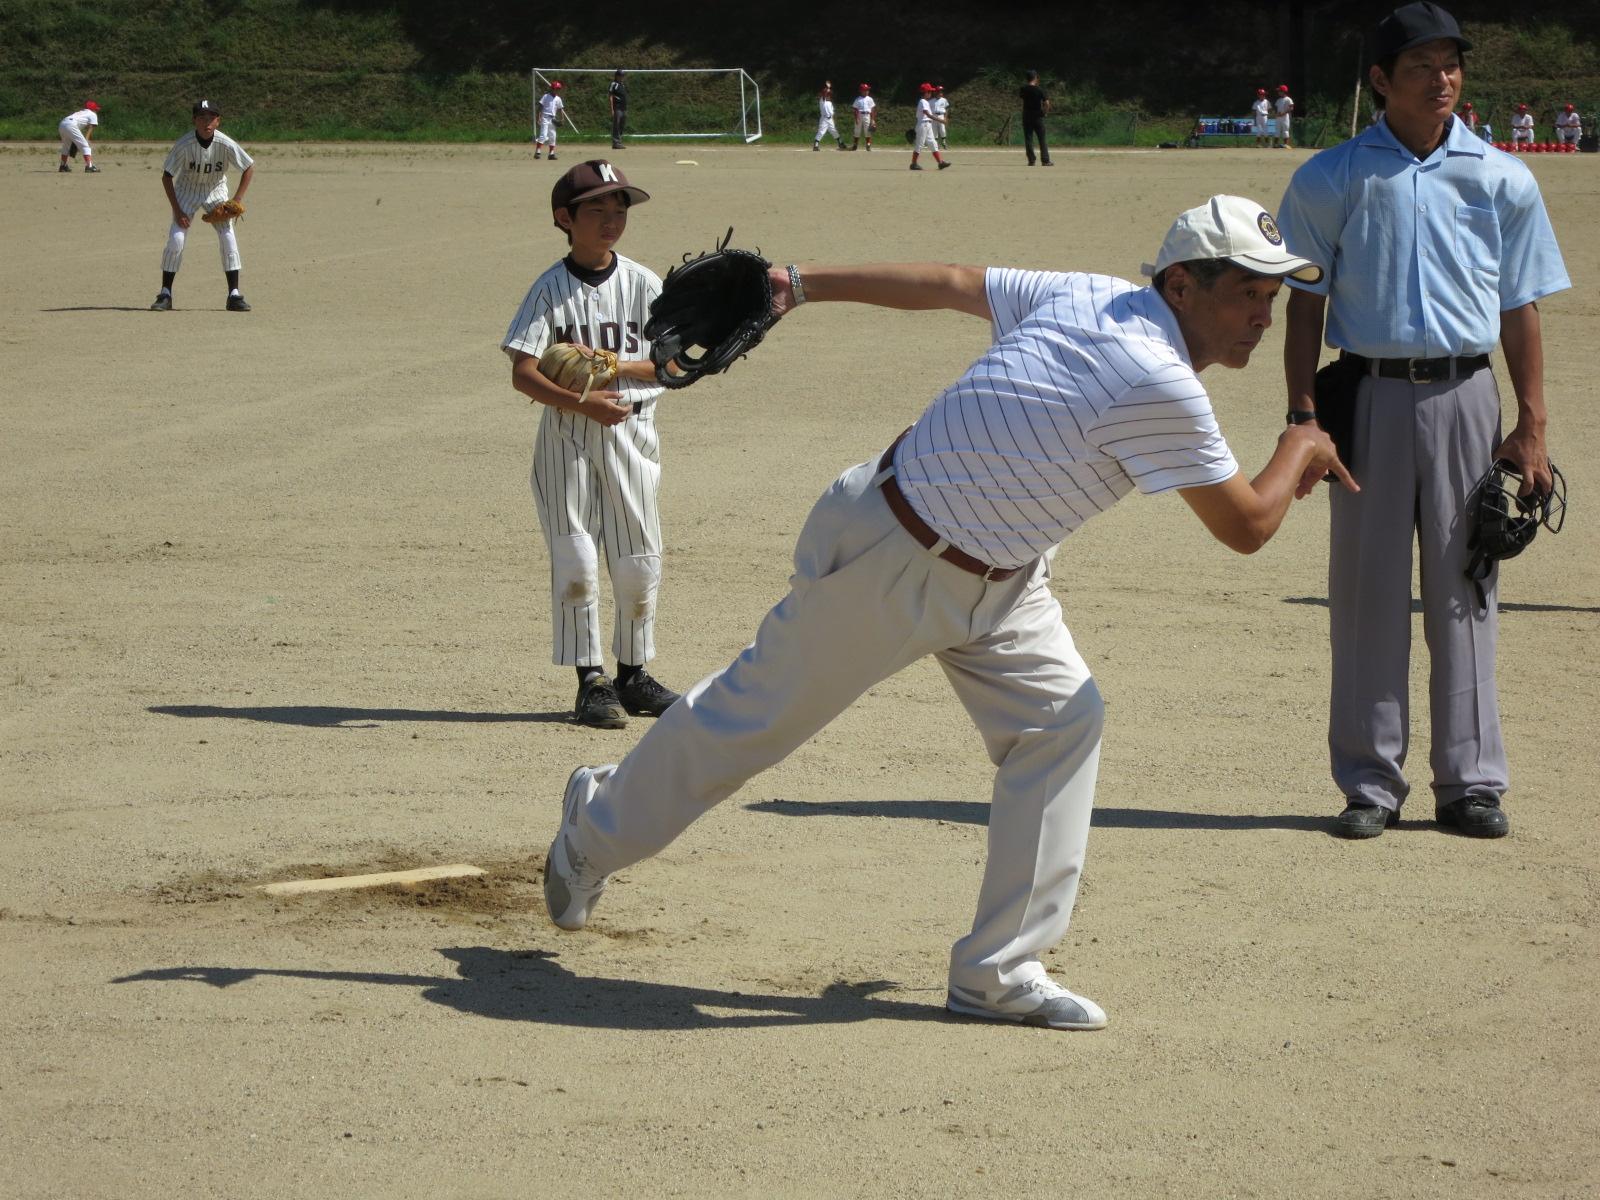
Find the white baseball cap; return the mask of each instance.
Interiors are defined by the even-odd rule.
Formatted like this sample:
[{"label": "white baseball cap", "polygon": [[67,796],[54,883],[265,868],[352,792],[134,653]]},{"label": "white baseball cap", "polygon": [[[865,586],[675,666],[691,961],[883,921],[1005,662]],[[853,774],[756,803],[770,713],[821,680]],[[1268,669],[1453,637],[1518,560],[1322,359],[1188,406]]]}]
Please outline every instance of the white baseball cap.
[{"label": "white baseball cap", "polygon": [[1323,277],[1322,267],[1289,252],[1272,216],[1257,202],[1240,196],[1215,195],[1205,204],[1182,213],[1168,231],[1154,264],[1142,264],[1142,274],[1152,277],[1176,263],[1194,260],[1225,260],[1253,273],[1271,277],[1291,277],[1304,283],[1318,283]]}]

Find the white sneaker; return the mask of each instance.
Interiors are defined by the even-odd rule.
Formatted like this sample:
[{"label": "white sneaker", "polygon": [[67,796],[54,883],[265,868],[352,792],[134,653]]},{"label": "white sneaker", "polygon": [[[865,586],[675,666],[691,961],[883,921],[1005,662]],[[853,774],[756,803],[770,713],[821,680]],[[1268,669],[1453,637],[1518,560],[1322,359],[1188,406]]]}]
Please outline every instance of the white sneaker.
[{"label": "white sneaker", "polygon": [[553,922],[562,929],[579,930],[585,926],[608,881],[608,876],[593,871],[575,844],[576,824],[581,798],[587,793],[592,770],[586,767],[578,767],[572,774],[566,787],[561,825],[547,855],[544,871],[544,892],[548,911]]},{"label": "white sneaker", "polygon": [[947,1009],[958,1014],[1066,1030],[1097,1030],[1107,1026],[1107,1015],[1095,1002],[1075,994],[1046,976],[1025,982],[1002,992],[987,992],[950,985],[947,997]]}]

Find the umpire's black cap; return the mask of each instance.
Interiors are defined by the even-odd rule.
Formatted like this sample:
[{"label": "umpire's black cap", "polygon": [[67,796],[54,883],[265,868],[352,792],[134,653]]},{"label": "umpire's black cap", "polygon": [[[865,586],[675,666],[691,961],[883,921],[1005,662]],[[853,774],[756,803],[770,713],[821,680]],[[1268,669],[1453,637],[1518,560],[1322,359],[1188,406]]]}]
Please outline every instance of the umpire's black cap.
[{"label": "umpire's black cap", "polygon": [[1463,37],[1458,22],[1453,15],[1438,5],[1425,0],[1397,8],[1381,21],[1368,40],[1370,61],[1379,62],[1394,57],[1408,49],[1441,39],[1453,39],[1462,51],[1470,50],[1473,44]]},{"label": "umpire's black cap", "polygon": [[580,163],[569,169],[554,185],[551,196],[552,211],[571,207],[582,202],[615,192],[624,192],[630,205],[644,202],[650,198],[647,192],[629,184],[622,170],[608,161],[596,159]]}]

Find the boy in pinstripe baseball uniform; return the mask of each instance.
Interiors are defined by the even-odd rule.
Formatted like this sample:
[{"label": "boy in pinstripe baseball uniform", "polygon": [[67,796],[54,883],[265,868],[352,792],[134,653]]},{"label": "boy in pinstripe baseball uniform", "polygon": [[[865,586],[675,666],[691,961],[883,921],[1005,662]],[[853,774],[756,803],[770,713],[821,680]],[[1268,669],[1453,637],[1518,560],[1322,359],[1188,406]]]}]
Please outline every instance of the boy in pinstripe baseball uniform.
[{"label": "boy in pinstripe baseball uniform", "polygon": [[[574,667],[579,680],[574,716],[580,723],[601,728],[622,728],[629,714],[658,716],[679,697],[644,670],[655,652],[653,638],[662,549],[658,510],[659,458],[654,407],[663,389],[656,382],[643,329],[662,282],[652,271],[614,252],[627,224],[629,208],[650,198],[608,160],[590,160],[572,167],[554,186],[551,203],[554,222],[567,236],[571,251],[534,282],[509,326],[501,347],[512,359],[512,386],[544,407],[535,447],[531,485],[550,557],[554,664]],[[560,341],[616,352],[620,361],[616,390],[591,390],[586,398],[557,386],[537,369],[541,353]],[[599,611],[598,562],[603,547],[615,605],[612,647],[618,663],[615,682],[605,674]]]},{"label": "boy in pinstripe baseball uniform", "polygon": [[[233,198],[241,201],[253,180],[253,159],[239,144],[218,130],[222,109],[213,101],[202,99],[192,107],[193,130],[179,139],[170,150],[163,165],[162,183],[172,212],[172,221],[162,259],[162,283],[151,310],[168,312],[172,307],[172,284],[181,264],[187,236],[194,215],[229,199],[227,172],[230,165],[242,171]],[[232,220],[215,223],[223,265],[229,289],[226,306],[229,311],[248,312],[251,308],[240,292],[239,280],[242,263]]]},{"label": "boy in pinstripe baseball uniform", "polygon": [[101,169],[93,163],[91,140],[98,125],[99,104],[91,100],[86,103],[83,108],[63,118],[58,127],[60,138],[60,161],[58,170],[62,173],[70,173],[69,156],[75,153],[82,153],[85,173],[98,173]]},{"label": "boy in pinstripe baseball uniform", "polygon": [[612,873],[662,850],[694,820],[814,735],[866,690],[924,656],[935,656],[980,731],[996,770],[988,824],[988,855],[971,932],[954,945],[949,962],[947,1008],[963,1015],[1064,1029],[1098,1029],[1107,1023],[1101,1007],[1050,979],[1040,957],[1066,933],[1086,849],[1104,716],[1103,703],[1049,587],[1050,554],[1076,528],[1130,493],[1178,491],[1213,536],[1235,551],[1251,553],[1274,536],[1294,498],[1308,496],[1329,468],[1353,486],[1326,433],[1300,424],[1285,429],[1265,470],[1248,481],[1240,472],[1196,373],[1213,364],[1243,368],[1266,328],[1284,275],[1320,279],[1321,269],[1286,251],[1270,216],[1252,200],[1221,195],[1177,219],[1142,287],[1108,276],[925,264],[776,268],[771,274],[777,314],[811,301],[852,301],[899,309],[950,309],[989,321],[994,342],[887,450],[844,472],[815,505],[797,542],[790,594],[765,617],[753,642],[732,665],[695,685],[619,763],[574,771],[545,869],[545,902],[558,927],[582,929]]}]

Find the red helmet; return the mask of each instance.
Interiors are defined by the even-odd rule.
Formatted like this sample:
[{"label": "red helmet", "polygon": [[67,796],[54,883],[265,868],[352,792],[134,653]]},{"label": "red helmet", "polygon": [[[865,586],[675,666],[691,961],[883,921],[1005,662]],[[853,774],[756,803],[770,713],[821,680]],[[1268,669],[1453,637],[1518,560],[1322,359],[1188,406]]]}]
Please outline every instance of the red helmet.
[{"label": "red helmet", "polygon": [[1256,95],[1259,97],[1263,97],[1267,95],[1265,88],[1256,88]]},{"label": "red helmet", "polygon": [[559,81],[553,81],[550,86],[552,91],[558,91],[563,89],[563,84]]},{"label": "red helmet", "polygon": [[933,84],[926,82],[924,82],[919,85],[919,91],[925,93],[930,93],[934,91]]},{"label": "red helmet", "polygon": [[941,94],[944,90],[944,86],[941,84],[935,84],[934,87],[934,91]]},{"label": "red helmet", "polygon": [[859,85],[859,93],[865,94],[870,91],[870,84],[864,82]]},{"label": "red helmet", "polygon": [[1564,111],[1569,113],[1575,111],[1574,104],[1569,103],[1564,106]]},{"label": "red helmet", "polygon": [[1473,103],[1470,101],[1464,101],[1464,107],[1469,110],[1473,109]]},{"label": "red helmet", "polygon": [[[90,111],[98,113],[100,111],[100,107],[97,102],[90,100],[85,103],[85,108]],[[1568,108],[1569,112],[1571,108],[1569,104]]]},{"label": "red helmet", "polygon": [[1287,93],[1289,90],[1288,84],[1281,84],[1277,87],[1279,92]]},{"label": "red helmet", "polygon": [[1517,111],[1521,112],[1525,112],[1528,108],[1527,104],[1523,103],[1519,103],[1517,106]]}]

